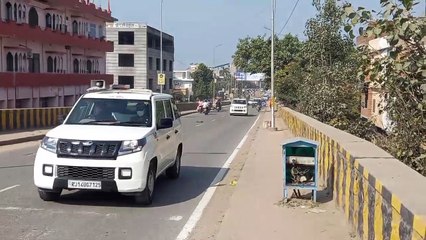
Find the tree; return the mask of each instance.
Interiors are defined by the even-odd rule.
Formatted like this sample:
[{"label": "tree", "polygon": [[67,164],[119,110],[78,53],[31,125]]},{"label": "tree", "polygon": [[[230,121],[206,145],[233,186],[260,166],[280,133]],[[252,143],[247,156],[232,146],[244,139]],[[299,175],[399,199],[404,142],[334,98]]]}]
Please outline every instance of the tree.
[{"label": "tree", "polygon": [[362,49],[364,62],[359,69],[358,76],[362,79],[368,78],[382,88],[384,93],[388,96],[383,104],[384,108],[392,122],[392,127],[387,140],[382,146],[399,159],[419,172],[426,176],[426,57],[425,41],[426,23],[426,17],[417,18],[412,15],[413,6],[419,1],[409,0],[399,0],[398,3],[390,0],[380,0],[383,11],[379,14],[379,18],[374,17],[375,12],[361,7],[356,10],[348,3],[345,7],[345,15],[346,23],[345,30],[354,38],[354,26],[361,25],[358,29],[360,36],[372,39],[377,38],[385,38],[389,44],[388,54],[376,59],[371,59],[369,49]]},{"label": "tree", "polygon": [[[271,38],[266,38],[258,35],[256,38],[252,38],[248,37],[240,40],[237,46],[237,50],[233,57],[235,66],[243,71],[253,73],[265,73],[267,77],[267,80],[270,80],[271,66]],[[299,56],[302,46],[302,42],[297,37],[287,33],[281,40],[277,36],[275,39],[275,68],[279,70],[282,69],[293,61]]]},{"label": "tree", "polygon": [[192,74],[192,78],[194,79],[194,83],[193,87],[194,95],[197,98],[204,98],[208,97],[212,95],[212,91],[213,71],[208,68],[205,64],[199,64],[196,70]]}]

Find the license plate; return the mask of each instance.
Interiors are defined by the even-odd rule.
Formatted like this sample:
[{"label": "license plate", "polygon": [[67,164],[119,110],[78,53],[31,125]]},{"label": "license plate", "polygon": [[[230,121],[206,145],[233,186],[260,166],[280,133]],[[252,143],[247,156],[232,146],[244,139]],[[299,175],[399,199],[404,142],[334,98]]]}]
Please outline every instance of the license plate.
[{"label": "license plate", "polygon": [[72,180],[68,180],[68,188],[73,189],[91,189],[100,190],[102,189],[101,186],[102,185],[100,181],[86,181]]}]

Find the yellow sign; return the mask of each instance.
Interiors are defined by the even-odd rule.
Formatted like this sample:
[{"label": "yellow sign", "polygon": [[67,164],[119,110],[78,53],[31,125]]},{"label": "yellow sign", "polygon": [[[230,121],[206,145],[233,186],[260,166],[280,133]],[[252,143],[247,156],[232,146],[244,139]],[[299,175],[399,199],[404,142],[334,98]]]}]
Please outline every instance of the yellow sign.
[{"label": "yellow sign", "polygon": [[158,76],[158,85],[165,85],[165,82],[166,78],[165,74],[159,73]]}]

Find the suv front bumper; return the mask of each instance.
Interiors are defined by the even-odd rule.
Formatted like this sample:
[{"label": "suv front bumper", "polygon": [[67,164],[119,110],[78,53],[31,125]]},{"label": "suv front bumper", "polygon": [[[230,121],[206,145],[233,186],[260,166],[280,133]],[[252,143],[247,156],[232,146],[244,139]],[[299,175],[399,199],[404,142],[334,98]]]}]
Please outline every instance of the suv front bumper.
[{"label": "suv front bumper", "polygon": [[[34,184],[39,188],[46,190],[51,190],[68,189],[68,180],[94,181],[101,182],[101,191],[112,192],[130,193],[144,191],[146,184],[147,174],[149,166],[149,161],[144,160],[146,153],[143,151],[122,156],[118,156],[116,160],[98,160],[71,158],[58,158],[56,154],[40,148],[39,149],[36,156],[34,167]],[[132,175],[130,179],[119,179],[119,168],[132,169]],[[59,167],[70,169],[84,169],[79,172],[75,171],[68,176],[58,172]],[[44,165],[52,166],[53,172],[51,176],[46,175],[43,171]],[[110,169],[111,173],[107,176],[101,173],[103,169]],[[96,174],[89,172],[93,169],[97,170]]]}]

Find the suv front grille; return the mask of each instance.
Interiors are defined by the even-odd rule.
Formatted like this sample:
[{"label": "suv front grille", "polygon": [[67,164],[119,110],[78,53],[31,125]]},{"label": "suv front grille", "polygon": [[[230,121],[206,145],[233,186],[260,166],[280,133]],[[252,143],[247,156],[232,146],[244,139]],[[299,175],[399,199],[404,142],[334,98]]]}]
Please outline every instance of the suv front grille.
[{"label": "suv front grille", "polygon": [[58,143],[58,149],[57,151],[58,157],[69,158],[76,158],[99,159],[108,159],[115,160],[117,157],[119,149],[121,145],[121,142],[114,141],[86,141],[70,140],[66,140],[60,139]]},{"label": "suv front grille", "polygon": [[113,168],[91,167],[87,167],[65,166],[58,166],[57,169],[57,176],[61,178],[80,180],[114,180],[115,176],[115,169]]}]

